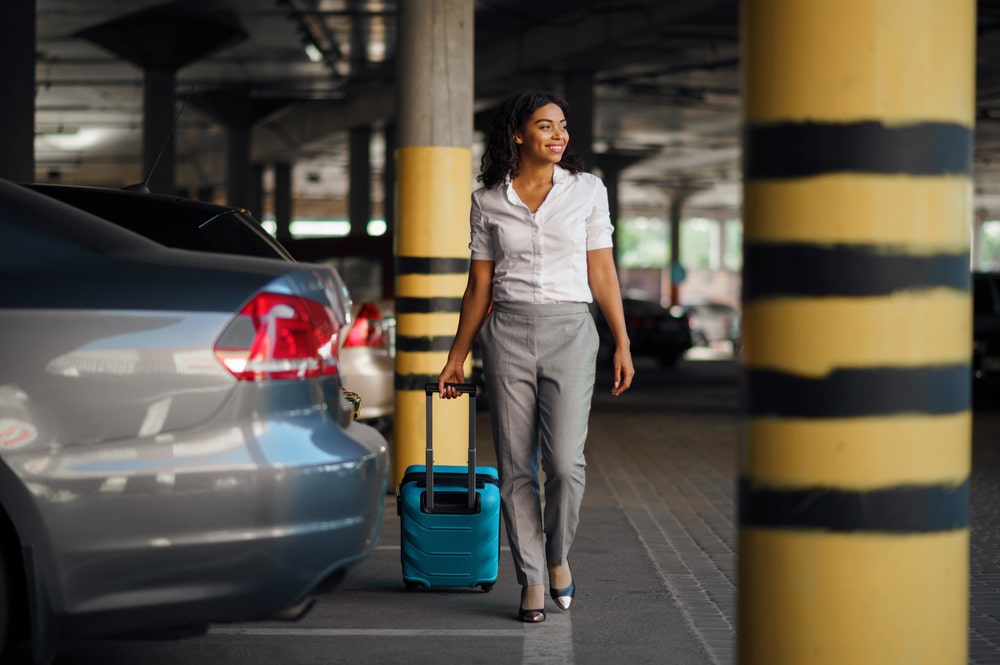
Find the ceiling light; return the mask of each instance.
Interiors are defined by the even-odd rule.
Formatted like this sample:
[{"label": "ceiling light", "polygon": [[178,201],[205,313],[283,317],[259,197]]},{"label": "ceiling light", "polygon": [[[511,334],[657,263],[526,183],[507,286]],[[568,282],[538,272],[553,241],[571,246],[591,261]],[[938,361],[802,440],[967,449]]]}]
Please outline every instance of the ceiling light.
[{"label": "ceiling light", "polygon": [[304,48],[306,54],[308,58],[311,62],[319,62],[323,60],[323,54],[321,50],[314,44],[310,42],[306,44]]},{"label": "ceiling light", "polygon": [[84,150],[95,146],[108,139],[110,133],[107,129],[95,128],[81,128],[77,133],[49,134],[38,136],[37,141],[42,144],[38,148],[43,146],[60,150]]}]

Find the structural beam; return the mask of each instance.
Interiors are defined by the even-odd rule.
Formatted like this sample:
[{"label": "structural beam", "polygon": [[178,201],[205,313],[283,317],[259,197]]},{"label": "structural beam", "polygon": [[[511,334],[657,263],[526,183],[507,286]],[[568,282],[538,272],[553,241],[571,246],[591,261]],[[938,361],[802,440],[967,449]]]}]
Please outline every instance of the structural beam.
[{"label": "structural beam", "polygon": [[0,177],[16,182],[30,182],[35,180],[34,148],[35,126],[35,29],[36,19],[35,0],[0,3],[0,74],[4,83],[4,96],[0,108],[0,127],[3,133],[0,142]]},{"label": "structural beam", "polygon": [[[610,16],[597,15],[572,25],[547,25],[522,31],[506,40],[476,49],[474,57],[474,82],[476,90],[508,86],[511,91],[524,85],[522,75],[531,70],[543,72],[558,64],[578,66],[583,58],[592,58],[594,53],[609,53],[620,40],[647,33],[655,26],[668,27],[687,17],[732,5],[731,0],[698,0],[692,2],[646,3],[642,9],[627,8]],[[393,121],[397,110],[398,83],[349,91],[344,100],[315,100],[292,104],[256,128],[253,135],[253,160],[264,162],[284,159],[316,142],[359,125]]]}]

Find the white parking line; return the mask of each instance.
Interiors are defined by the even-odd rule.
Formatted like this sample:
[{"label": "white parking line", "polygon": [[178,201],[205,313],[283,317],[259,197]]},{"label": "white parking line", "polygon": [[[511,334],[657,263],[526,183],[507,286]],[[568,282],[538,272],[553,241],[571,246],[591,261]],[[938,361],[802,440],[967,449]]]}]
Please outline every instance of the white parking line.
[{"label": "white parking line", "polygon": [[515,629],[402,629],[378,628],[370,629],[288,628],[212,626],[208,635],[252,637],[305,637],[354,638],[358,637],[403,638],[453,637],[464,638],[517,638],[523,640],[521,665],[570,665],[574,664],[573,651],[572,626],[569,614],[560,612],[547,612],[546,622],[539,626],[528,625]]},{"label": "white parking line", "polygon": [[[380,545],[375,547],[375,551],[398,551],[401,549],[400,545]],[[500,550],[503,551],[510,551],[510,547],[506,545],[501,545]]]},{"label": "white parking line", "polygon": [[259,637],[394,637],[411,638],[434,637],[511,637],[524,638],[525,629],[391,629],[387,628],[363,629],[337,629],[273,628],[211,627],[208,633],[212,635],[221,635]]},{"label": "white parking line", "polygon": [[[527,625],[516,629],[396,629],[384,628],[362,629],[247,628],[222,626],[209,628],[209,635],[221,635],[255,637],[315,637],[348,638],[352,637],[415,638],[438,637],[506,637],[523,639],[521,665],[574,665],[571,614],[554,609],[546,612],[546,621],[540,626]],[[400,551],[400,545],[380,545],[374,548],[378,551]],[[502,550],[509,551],[509,546],[501,546]]]}]

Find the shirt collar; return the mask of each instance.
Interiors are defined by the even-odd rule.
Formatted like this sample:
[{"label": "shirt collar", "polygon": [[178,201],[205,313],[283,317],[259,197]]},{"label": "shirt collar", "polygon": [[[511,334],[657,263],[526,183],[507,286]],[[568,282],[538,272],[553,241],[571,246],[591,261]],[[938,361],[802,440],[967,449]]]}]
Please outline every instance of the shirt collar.
[{"label": "shirt collar", "polygon": [[[560,166],[556,165],[553,172],[553,186],[554,188],[567,182],[570,176],[570,172]],[[508,173],[504,179],[504,189],[507,193],[507,197],[513,204],[518,200],[512,186],[512,176]]]}]

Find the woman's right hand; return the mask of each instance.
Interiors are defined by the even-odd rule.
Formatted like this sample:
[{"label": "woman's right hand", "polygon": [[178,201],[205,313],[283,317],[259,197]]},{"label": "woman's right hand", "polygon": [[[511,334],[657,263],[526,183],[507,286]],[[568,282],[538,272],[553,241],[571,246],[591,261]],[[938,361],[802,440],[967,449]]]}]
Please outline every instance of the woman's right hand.
[{"label": "woman's right hand", "polygon": [[442,398],[449,399],[457,398],[460,394],[458,390],[453,384],[457,384],[464,383],[464,369],[461,363],[454,364],[448,363],[439,375],[438,386],[438,391]]}]

